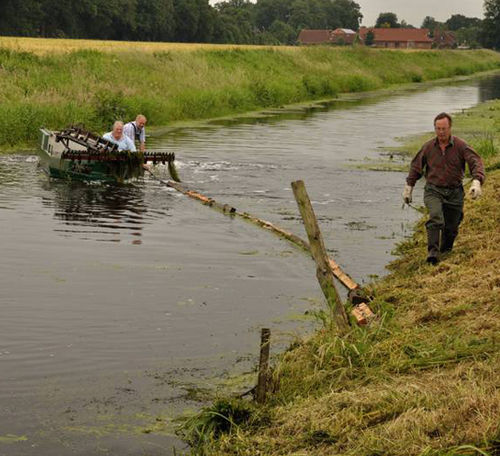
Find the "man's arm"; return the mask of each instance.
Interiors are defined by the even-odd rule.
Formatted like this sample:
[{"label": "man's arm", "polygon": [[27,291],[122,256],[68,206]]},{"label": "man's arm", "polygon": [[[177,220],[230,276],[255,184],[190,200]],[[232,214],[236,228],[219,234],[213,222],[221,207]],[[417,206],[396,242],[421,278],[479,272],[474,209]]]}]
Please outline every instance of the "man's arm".
[{"label": "man's arm", "polygon": [[485,180],[485,174],[484,165],[482,159],[471,147],[466,144],[463,153],[464,158],[469,167],[470,172],[473,178],[472,184],[469,190],[469,194],[474,200],[480,197],[482,193],[481,186]]},{"label": "man's arm", "polygon": [[140,151],[143,152],[145,151],[145,144],[146,140],[145,127],[143,127],[141,132],[140,135]]},{"label": "man's arm", "polygon": [[413,188],[417,180],[421,177],[423,173],[424,163],[424,158],[425,156],[423,147],[414,158],[411,163],[410,167],[410,171],[407,177],[406,181],[406,185],[402,195],[403,199],[406,204],[410,204],[412,201],[412,194]]},{"label": "man's arm", "polygon": [[481,185],[483,185],[485,180],[485,171],[483,161],[482,159],[470,146],[466,145],[464,152],[464,158],[469,167],[470,172],[474,180],[478,180]]},{"label": "man's arm", "polygon": [[424,168],[426,163],[425,157],[424,148],[422,148],[413,159],[410,166],[410,170],[408,175],[406,181],[409,186],[413,187],[420,178],[422,177]]}]

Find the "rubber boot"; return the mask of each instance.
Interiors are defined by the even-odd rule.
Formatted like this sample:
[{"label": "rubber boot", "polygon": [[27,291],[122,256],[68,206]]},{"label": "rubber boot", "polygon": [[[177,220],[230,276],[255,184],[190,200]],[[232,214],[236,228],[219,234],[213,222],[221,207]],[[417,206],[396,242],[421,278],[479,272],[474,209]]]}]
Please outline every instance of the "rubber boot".
[{"label": "rubber boot", "polygon": [[428,246],[428,256],[426,261],[431,264],[437,264],[439,251],[440,239],[441,229],[432,228],[427,230]]},{"label": "rubber boot", "polygon": [[454,243],[456,236],[451,235],[449,234],[443,233],[443,237],[441,246],[440,250],[442,254],[443,253],[451,252],[453,248]]}]

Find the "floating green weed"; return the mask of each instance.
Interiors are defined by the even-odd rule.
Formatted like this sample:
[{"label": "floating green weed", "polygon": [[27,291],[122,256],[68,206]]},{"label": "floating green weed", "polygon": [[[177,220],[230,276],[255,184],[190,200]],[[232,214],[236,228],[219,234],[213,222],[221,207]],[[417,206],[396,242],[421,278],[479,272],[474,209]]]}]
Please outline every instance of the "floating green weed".
[{"label": "floating green weed", "polygon": [[12,434],[8,434],[4,436],[0,436],[0,444],[13,444],[15,443],[27,441],[29,439],[25,436],[20,436]]}]

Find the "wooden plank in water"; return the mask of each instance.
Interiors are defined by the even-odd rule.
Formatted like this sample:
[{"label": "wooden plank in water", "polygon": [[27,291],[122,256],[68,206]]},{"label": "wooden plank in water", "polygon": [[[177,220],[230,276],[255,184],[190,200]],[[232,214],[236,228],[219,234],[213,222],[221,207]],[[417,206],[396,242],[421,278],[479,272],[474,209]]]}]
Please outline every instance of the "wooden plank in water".
[{"label": "wooden plank in water", "polygon": [[[171,181],[166,181],[159,178],[149,170],[147,170],[154,178],[169,187],[173,188],[191,198],[197,200],[206,205],[218,210],[224,214],[238,216],[256,225],[273,232],[283,238],[305,250],[310,252],[310,244],[298,236],[272,223],[256,217],[246,212],[241,212],[232,206],[226,204],[223,205],[208,197],[198,192],[188,190],[181,184]],[[356,290],[361,287],[346,273],[339,266],[333,259],[328,258],[329,265],[334,275],[340,282],[344,286],[349,290]]]}]

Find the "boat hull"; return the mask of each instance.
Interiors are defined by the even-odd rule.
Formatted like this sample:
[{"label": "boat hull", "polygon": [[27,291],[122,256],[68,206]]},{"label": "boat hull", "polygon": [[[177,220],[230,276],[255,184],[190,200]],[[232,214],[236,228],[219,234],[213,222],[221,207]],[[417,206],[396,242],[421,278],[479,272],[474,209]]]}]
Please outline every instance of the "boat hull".
[{"label": "boat hull", "polygon": [[[40,165],[51,177],[83,181],[99,181],[113,183],[122,183],[133,178],[142,177],[144,174],[142,157],[138,154],[131,153],[129,160],[115,161],[96,161],[74,158],[65,158],[64,154],[66,149],[62,143],[56,141],[56,137],[54,133],[42,128],[41,132],[39,146],[37,153],[40,159]],[[81,150],[83,155],[86,149],[82,147],[79,149],[77,145],[73,145],[72,150]]]}]

